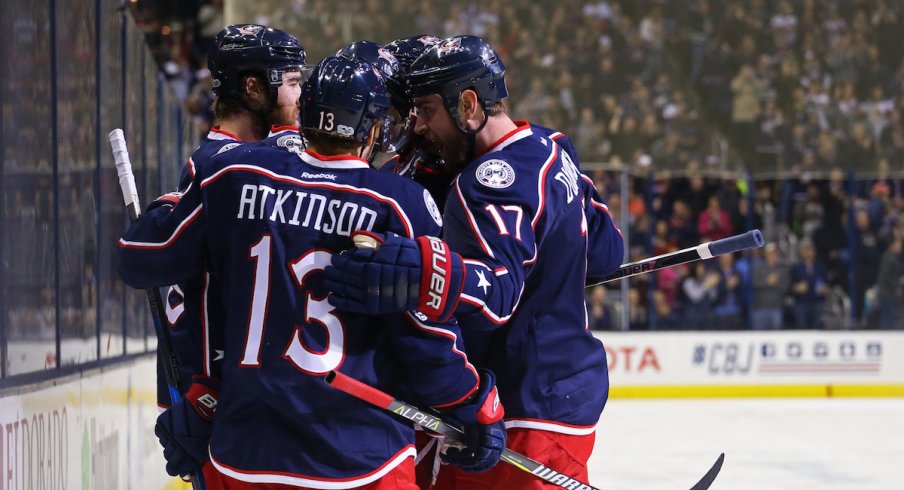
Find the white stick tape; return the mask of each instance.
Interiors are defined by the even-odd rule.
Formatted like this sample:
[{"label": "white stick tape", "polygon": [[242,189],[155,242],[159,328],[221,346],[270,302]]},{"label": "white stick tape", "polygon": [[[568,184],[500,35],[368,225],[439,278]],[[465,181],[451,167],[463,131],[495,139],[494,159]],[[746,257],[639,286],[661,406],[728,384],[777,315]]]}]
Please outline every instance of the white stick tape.
[{"label": "white stick tape", "polygon": [[130,161],[127,147],[123,132],[119,127],[109,133],[109,138],[113,153],[120,185],[125,205],[128,207],[134,204],[136,209],[140,209],[138,194]]}]

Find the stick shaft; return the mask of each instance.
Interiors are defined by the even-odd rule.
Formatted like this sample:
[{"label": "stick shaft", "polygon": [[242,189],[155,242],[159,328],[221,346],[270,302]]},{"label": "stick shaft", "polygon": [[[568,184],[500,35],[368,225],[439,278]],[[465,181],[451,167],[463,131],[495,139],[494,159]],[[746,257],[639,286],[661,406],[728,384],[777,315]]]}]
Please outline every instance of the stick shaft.
[{"label": "stick shaft", "polygon": [[[164,319],[164,309],[162,297],[158,288],[150,288],[145,290],[147,295],[148,303],[158,340],[158,355],[161,361],[170,397],[171,403],[175,403],[181,399],[186,387],[182,385],[179,373],[179,362],[174,350],[171,336]],[[141,215],[139,198],[132,170],[125,138],[122,130],[118,128],[110,132],[109,136],[122,194],[127,213],[131,222],[137,220]],[[202,490],[206,488],[200,471],[192,476],[192,488],[196,490]]]},{"label": "stick shaft", "polygon": [[591,278],[588,287],[658,270],[698,260],[708,259],[720,255],[763,246],[764,242],[760,230],[751,230],[746,233],[711,242],[706,242],[696,246],[622,265],[614,272],[602,278]]},{"label": "stick shaft", "polygon": [[[438,417],[397,399],[382,391],[336,371],[332,371],[324,378],[327,383],[336,388],[373,405],[391,412],[398,416],[416,424],[429,431],[442,435],[459,442],[463,441],[464,434],[462,429],[445,422]],[[600,490],[588,484],[561,474],[537,461],[519,453],[506,448],[502,454],[501,460],[552,484],[565,488],[576,490]]]}]

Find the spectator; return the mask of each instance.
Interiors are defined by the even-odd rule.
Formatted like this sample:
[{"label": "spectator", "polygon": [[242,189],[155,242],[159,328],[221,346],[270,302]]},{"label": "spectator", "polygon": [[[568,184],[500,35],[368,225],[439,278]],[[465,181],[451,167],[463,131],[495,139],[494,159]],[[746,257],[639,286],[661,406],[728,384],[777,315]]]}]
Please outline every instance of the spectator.
[{"label": "spectator", "polygon": [[821,262],[817,262],[814,246],[807,240],[803,240],[799,246],[800,262],[794,265],[791,271],[791,291],[795,302],[794,309],[796,328],[802,329],[813,328],[818,328],[822,326],[820,315],[824,301],[829,292],[828,280],[825,267]]},{"label": "spectator", "polygon": [[589,328],[592,330],[613,330],[615,325],[615,320],[611,305],[607,304],[607,299],[608,291],[604,285],[598,285],[592,288],[588,303],[589,309]]},{"label": "spectator", "polygon": [[682,281],[681,292],[683,299],[683,323],[687,328],[702,329],[709,329],[711,326],[709,314],[718,297],[720,277],[718,273],[709,269],[704,262],[700,261],[691,264],[688,276]]},{"label": "spectator", "polygon": [[859,318],[863,319],[865,292],[876,283],[881,254],[881,246],[877,234],[871,225],[868,212],[864,210],[856,211],[855,220],[855,239],[853,245],[853,252],[855,295],[852,299],[854,310]]},{"label": "spectator", "polygon": [[698,232],[701,239],[707,241],[713,241],[730,236],[732,230],[730,217],[728,213],[722,209],[718,196],[713,195],[708,198],[706,211],[700,215],[698,222]]},{"label": "spectator", "polygon": [[747,323],[742,321],[742,305],[743,301],[742,292],[742,277],[735,264],[734,254],[724,254],[717,258],[719,279],[717,299],[713,307],[713,327],[720,329],[739,329]]},{"label": "spectator", "polygon": [[902,305],[904,298],[904,266],[902,266],[902,238],[895,238],[890,244],[882,256],[878,276],[878,292],[879,314],[878,324],[880,329],[889,329],[900,328]]},{"label": "spectator", "polygon": [[788,268],[780,262],[780,251],[774,243],[768,243],[765,248],[763,262],[754,267],[753,278],[753,309],[752,313],[753,329],[760,330],[777,330],[783,328],[783,315],[784,299],[789,290],[790,276]]}]

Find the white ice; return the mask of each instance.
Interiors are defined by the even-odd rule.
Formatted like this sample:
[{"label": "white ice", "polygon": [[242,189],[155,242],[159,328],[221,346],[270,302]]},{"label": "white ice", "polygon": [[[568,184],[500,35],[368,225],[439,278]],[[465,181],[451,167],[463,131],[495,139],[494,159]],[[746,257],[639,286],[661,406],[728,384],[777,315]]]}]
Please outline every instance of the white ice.
[{"label": "white ice", "polygon": [[707,471],[722,451],[726,454],[725,464],[711,489],[718,490],[904,490],[904,399],[778,399],[626,400],[609,400],[599,424],[595,449],[590,461],[590,484],[605,490],[687,490]]}]

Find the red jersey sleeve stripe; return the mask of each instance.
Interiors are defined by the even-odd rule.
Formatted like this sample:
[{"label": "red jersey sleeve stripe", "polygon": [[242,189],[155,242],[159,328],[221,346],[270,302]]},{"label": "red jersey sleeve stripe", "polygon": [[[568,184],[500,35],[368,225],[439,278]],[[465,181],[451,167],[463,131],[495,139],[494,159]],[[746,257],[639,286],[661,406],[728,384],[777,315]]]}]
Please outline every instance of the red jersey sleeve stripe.
[{"label": "red jersey sleeve stripe", "polygon": [[172,244],[187,227],[198,218],[203,210],[203,205],[199,204],[197,208],[177,226],[172,235],[166,240],[162,242],[137,242],[120,239],[118,245],[123,248],[150,249],[162,249],[167,247]]}]

